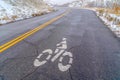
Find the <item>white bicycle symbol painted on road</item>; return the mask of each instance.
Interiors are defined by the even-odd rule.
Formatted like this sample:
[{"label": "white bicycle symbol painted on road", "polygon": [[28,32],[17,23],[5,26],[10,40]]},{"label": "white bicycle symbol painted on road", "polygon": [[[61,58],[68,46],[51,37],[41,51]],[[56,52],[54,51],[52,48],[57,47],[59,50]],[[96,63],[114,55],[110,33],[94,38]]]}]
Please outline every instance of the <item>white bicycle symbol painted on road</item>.
[{"label": "white bicycle symbol painted on road", "polygon": [[[68,52],[66,51],[67,47],[67,39],[65,38],[63,38],[62,42],[61,42],[55,46],[57,46],[57,47],[54,53],[56,55],[52,57],[53,51],[51,49],[47,49],[42,52],[42,53],[38,55],[36,59],[34,61],[34,65],[35,67],[39,67],[47,63],[47,61],[51,59],[51,62],[57,61],[55,60],[59,58],[59,60],[58,67],[60,71],[64,72],[68,70],[69,70],[69,69],[71,66],[73,62],[73,56],[71,52]],[[63,64],[63,60],[65,57],[66,56],[70,57],[69,58],[68,64],[66,65]],[[41,61],[40,62],[40,58],[44,55],[47,54],[49,55],[45,58],[47,59],[45,59]]]}]

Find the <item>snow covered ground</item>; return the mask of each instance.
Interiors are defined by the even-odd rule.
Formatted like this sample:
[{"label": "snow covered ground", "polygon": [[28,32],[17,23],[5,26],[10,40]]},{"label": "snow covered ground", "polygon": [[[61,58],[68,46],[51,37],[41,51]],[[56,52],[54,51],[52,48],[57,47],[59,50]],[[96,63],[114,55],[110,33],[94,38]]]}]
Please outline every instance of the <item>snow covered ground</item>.
[{"label": "snow covered ground", "polygon": [[105,13],[107,12],[100,13],[98,10],[97,12],[97,16],[99,16],[110,29],[119,37],[120,37],[120,15],[113,14],[111,13]]},{"label": "snow covered ground", "polygon": [[82,6],[82,2],[80,1],[74,1],[67,6],[72,7],[80,8]]},{"label": "snow covered ground", "polygon": [[67,7],[72,7],[75,8],[73,7],[78,8],[83,8],[93,6],[93,0],[76,0],[74,1],[68,4],[70,5]]},{"label": "snow covered ground", "polygon": [[49,6],[42,0],[0,0],[0,24],[4,24],[9,22],[13,22],[14,21],[23,19],[28,18],[35,16],[43,15],[44,14],[49,12],[53,10],[50,6]]}]

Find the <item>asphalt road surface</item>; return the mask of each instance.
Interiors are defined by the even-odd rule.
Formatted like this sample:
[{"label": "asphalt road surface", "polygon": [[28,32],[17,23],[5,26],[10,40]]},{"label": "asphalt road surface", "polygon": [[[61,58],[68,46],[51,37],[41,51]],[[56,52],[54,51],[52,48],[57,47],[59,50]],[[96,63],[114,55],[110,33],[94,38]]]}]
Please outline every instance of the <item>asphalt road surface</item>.
[{"label": "asphalt road surface", "polygon": [[[95,12],[89,10],[81,9],[71,9],[70,12],[58,20],[46,27],[33,34],[25,39],[6,50],[0,54],[0,80],[120,80],[120,42],[118,38],[110,31],[96,15]],[[61,10],[44,15],[40,17],[36,17],[29,19],[19,21],[1,26],[0,27],[0,45],[4,45],[4,44],[21,35],[26,32],[35,28],[51,19],[52,19],[58,16],[66,11],[68,9],[61,9]],[[56,55],[60,53],[58,51],[57,53],[57,48],[59,51],[63,50],[57,58]],[[56,59],[53,62],[52,59]],[[59,44],[57,44],[61,42],[63,43]]]}]

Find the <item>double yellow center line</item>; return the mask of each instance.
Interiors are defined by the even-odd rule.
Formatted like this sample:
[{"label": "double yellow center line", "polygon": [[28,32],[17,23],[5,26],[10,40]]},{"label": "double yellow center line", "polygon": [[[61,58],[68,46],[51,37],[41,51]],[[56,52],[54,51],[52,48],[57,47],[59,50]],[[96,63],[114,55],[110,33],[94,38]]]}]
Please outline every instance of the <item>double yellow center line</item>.
[{"label": "double yellow center line", "polygon": [[60,15],[55,18],[54,18],[43,24],[25,33],[10,41],[0,46],[0,53],[1,53],[13,46],[18,43],[25,39],[31,35],[44,28],[54,22],[62,17],[68,13],[68,11]]}]

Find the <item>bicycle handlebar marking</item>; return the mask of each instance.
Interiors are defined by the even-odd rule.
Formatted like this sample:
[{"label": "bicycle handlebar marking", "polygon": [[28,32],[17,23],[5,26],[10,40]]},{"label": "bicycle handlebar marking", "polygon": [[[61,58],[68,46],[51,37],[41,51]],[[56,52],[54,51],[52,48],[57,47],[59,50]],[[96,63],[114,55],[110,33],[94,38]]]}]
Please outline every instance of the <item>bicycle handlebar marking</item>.
[{"label": "bicycle handlebar marking", "polygon": [[[35,67],[39,67],[47,63],[47,61],[51,59],[51,62],[53,62],[59,58],[59,60],[58,67],[60,71],[64,72],[68,70],[69,70],[69,69],[71,66],[73,62],[73,56],[71,52],[68,52],[66,51],[67,47],[67,40],[68,39],[64,38],[63,37],[62,42],[61,42],[55,46],[57,46],[57,47],[54,53],[55,55],[56,53],[56,55],[52,57],[53,51],[51,49],[47,49],[42,52],[42,53],[38,55],[36,59],[34,61],[34,65]],[[63,65],[62,63],[64,58],[66,57],[64,56],[68,56],[69,57],[69,61],[67,65]],[[44,54],[48,54],[47,58],[46,59],[41,61],[39,60]]]}]

